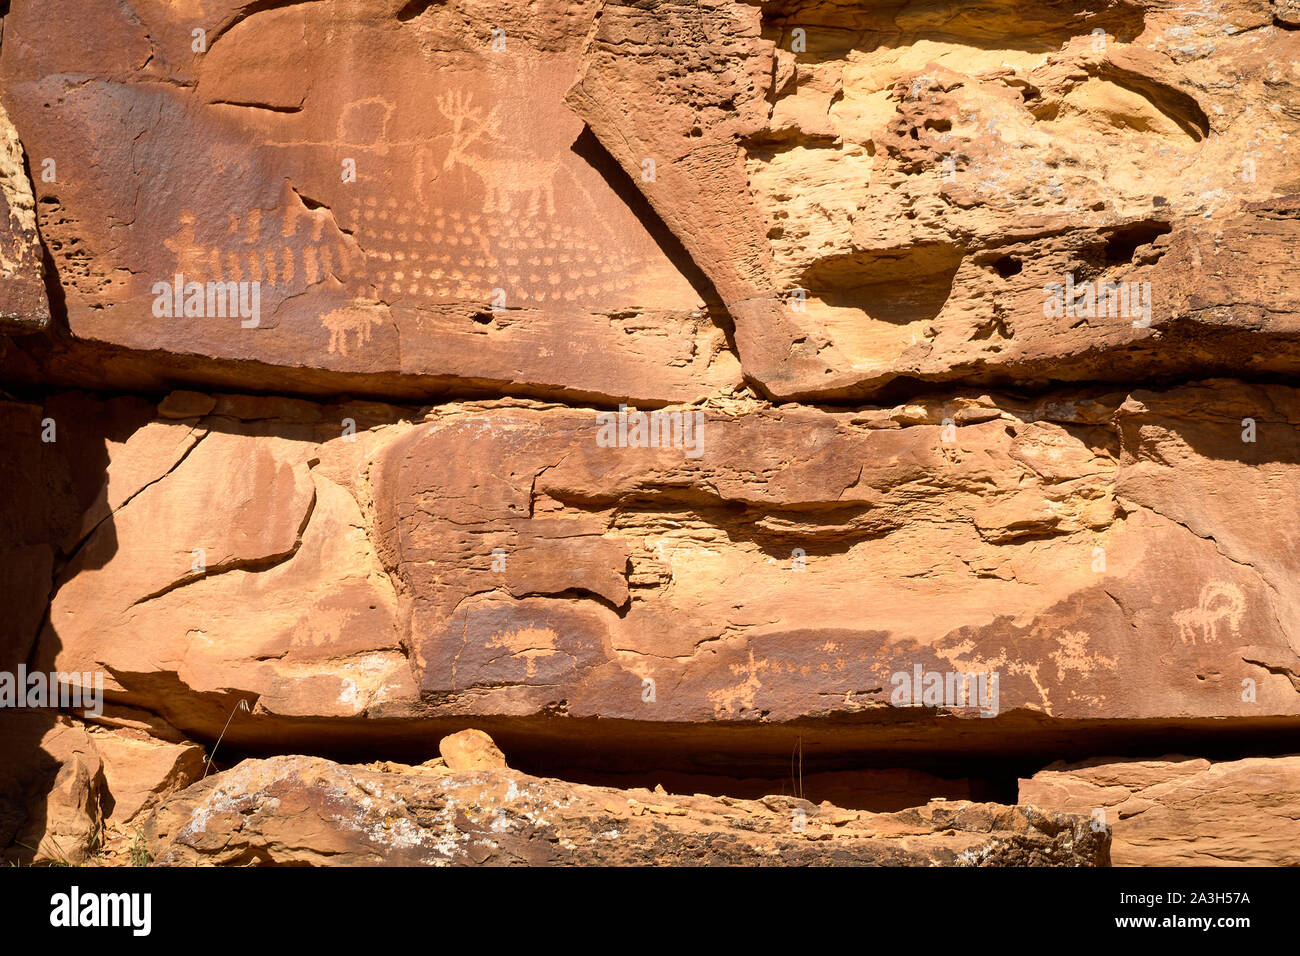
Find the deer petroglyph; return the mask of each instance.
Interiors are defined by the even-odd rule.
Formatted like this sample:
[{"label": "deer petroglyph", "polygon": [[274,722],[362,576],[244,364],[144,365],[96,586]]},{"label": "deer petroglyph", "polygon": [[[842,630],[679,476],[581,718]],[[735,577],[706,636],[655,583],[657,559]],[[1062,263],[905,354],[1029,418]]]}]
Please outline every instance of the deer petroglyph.
[{"label": "deer petroglyph", "polygon": [[535,214],[544,199],[547,215],[554,215],[554,181],[559,168],[560,156],[541,157],[509,141],[500,131],[501,123],[496,106],[484,116],[483,108],[472,105],[472,92],[452,91],[436,98],[438,110],[452,123],[450,148],[443,162],[444,171],[463,167],[481,180],[486,193],[484,211],[509,213],[515,197],[526,197],[528,215]]}]

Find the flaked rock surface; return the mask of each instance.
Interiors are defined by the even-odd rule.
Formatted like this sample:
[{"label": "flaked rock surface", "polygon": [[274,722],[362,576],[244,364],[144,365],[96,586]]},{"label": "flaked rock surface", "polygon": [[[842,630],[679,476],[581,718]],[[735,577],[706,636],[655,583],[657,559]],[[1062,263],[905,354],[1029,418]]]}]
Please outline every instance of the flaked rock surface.
[{"label": "flaked rock surface", "polygon": [[1083,816],[967,802],[937,803],[894,814],[857,813],[787,797],[770,797],[760,801],[674,796],[648,791],[587,786],[534,777],[506,769],[461,771],[400,768],[387,772],[307,757],[288,756],[243,763],[165,800],[144,824],[149,849],[157,865],[757,865],[1094,866],[1107,864],[1109,833],[1094,831]]}]

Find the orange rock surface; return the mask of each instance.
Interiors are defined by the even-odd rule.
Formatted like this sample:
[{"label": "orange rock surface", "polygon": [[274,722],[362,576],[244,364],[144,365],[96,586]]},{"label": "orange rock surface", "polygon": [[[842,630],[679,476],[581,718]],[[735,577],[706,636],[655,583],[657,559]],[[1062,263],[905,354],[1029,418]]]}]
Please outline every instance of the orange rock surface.
[{"label": "orange rock surface", "polygon": [[[1236,0],[1195,8],[1159,0],[884,0],[577,0],[314,0],[310,2],[10,0],[0,28],[0,587],[0,851],[15,862],[139,861],[148,852],[167,862],[686,862],[691,839],[708,833],[724,863],[1295,863],[1284,845],[1300,706],[1300,388],[1300,302],[1292,276],[1300,228],[1300,16],[1293,1]],[[447,817],[456,787],[487,796],[505,787],[575,806],[551,831],[509,804],[510,839],[488,848],[484,820]],[[396,825],[359,795],[391,785],[429,812]],[[362,822],[345,833],[320,814],[321,787],[341,787]],[[237,792],[255,818],[234,842],[226,799]],[[754,815],[761,841],[741,848],[733,811]],[[795,808],[827,839],[787,831]],[[303,812],[276,816],[279,792]]]}]

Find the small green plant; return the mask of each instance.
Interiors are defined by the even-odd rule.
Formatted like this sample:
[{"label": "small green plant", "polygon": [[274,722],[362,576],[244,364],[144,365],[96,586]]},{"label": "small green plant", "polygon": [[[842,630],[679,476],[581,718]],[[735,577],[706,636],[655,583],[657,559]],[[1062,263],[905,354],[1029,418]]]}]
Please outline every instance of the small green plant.
[{"label": "small green plant", "polygon": [[137,828],[132,842],[129,849],[129,856],[132,866],[139,867],[146,867],[152,864],[153,858],[146,847],[143,831]]},{"label": "small green plant", "polygon": [[[54,849],[47,860],[41,862],[40,866],[53,867],[74,867],[80,865],[71,861],[62,850],[56,839],[50,835],[45,838],[53,845]],[[33,861],[34,861],[38,853],[38,848],[18,841],[15,845],[31,852]],[[32,862],[31,866],[39,865]],[[15,864],[21,866],[21,862]]]}]

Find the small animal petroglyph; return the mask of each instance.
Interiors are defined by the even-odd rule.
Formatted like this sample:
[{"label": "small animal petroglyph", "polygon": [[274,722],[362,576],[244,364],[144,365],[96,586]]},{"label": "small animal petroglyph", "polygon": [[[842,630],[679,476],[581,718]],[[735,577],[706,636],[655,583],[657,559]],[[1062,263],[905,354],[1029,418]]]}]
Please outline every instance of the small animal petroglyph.
[{"label": "small animal petroglyph", "polygon": [[1171,619],[1178,625],[1180,642],[1190,644],[1204,643],[1218,643],[1220,626],[1226,619],[1228,627],[1233,634],[1238,634],[1241,619],[1245,610],[1245,600],[1240,588],[1230,582],[1220,581],[1207,584],[1202,588],[1198,605],[1175,613]]},{"label": "small animal petroglyph", "polygon": [[351,306],[331,311],[322,317],[322,325],[331,332],[328,347],[329,353],[337,353],[347,356],[351,350],[348,340],[349,333],[355,334],[356,339],[354,347],[359,348],[370,340],[373,326],[383,324],[384,315],[378,308],[364,303],[356,303]]}]

